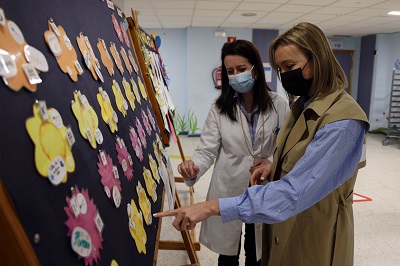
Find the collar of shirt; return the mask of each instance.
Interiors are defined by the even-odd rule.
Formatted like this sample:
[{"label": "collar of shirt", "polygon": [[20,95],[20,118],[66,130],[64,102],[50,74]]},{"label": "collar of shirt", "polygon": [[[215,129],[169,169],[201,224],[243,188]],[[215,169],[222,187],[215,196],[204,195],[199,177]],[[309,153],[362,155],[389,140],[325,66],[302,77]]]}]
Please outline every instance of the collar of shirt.
[{"label": "collar of shirt", "polygon": [[310,98],[308,96],[304,96],[301,100],[300,105],[303,111],[315,98],[315,96]]}]

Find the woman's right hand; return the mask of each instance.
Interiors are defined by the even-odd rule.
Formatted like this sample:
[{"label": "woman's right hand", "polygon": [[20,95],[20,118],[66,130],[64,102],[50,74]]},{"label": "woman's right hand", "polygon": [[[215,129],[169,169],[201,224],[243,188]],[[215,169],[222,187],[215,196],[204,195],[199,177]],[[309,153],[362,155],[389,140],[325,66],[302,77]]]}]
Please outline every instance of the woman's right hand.
[{"label": "woman's right hand", "polygon": [[272,162],[265,158],[263,158],[254,163],[249,169],[251,173],[250,180],[250,184],[251,186],[255,185],[259,185],[263,183],[269,177],[271,172]]},{"label": "woman's right hand", "polygon": [[197,165],[196,166],[192,160],[187,160],[178,165],[177,169],[179,173],[180,174],[181,174],[184,179],[192,179],[196,177],[198,175],[199,171],[199,167]]}]

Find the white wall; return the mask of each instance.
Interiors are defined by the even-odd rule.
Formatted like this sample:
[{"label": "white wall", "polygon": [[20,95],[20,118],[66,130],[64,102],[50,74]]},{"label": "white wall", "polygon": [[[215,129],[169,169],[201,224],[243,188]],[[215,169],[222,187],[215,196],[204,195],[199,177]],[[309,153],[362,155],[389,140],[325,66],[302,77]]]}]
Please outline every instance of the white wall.
[{"label": "white wall", "polygon": [[354,50],[353,72],[352,81],[352,97],[357,100],[358,90],[359,68],[360,58],[361,42],[361,38],[353,38],[349,37],[347,38],[343,38],[343,50]]},{"label": "white wall", "polygon": [[396,59],[400,58],[400,33],[396,33],[394,34],[377,34],[376,48],[377,52],[375,59],[374,75],[373,80],[369,121],[371,125],[371,129],[374,129],[382,127],[387,128],[387,122],[386,117],[388,116],[392,77],[392,72]]}]

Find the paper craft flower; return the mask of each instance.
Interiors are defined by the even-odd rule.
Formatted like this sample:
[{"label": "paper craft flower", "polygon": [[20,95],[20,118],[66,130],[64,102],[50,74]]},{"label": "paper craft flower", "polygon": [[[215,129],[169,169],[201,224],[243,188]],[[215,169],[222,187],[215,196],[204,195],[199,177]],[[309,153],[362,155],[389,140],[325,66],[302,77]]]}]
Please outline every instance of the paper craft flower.
[{"label": "paper craft flower", "polygon": [[123,69],[121,58],[119,53],[115,45],[115,43],[111,42],[110,51],[112,56],[115,62],[115,63],[121,74],[121,76],[124,72],[124,67]]},{"label": "paper craft flower", "polygon": [[123,36],[121,30],[121,29],[116,18],[114,14],[113,13],[111,14],[112,18],[112,22],[114,27],[115,33],[116,31],[117,36],[121,43],[123,43]]},{"label": "paper craft flower", "polygon": [[94,79],[97,80],[100,78],[101,81],[104,82],[104,79],[100,71],[100,64],[94,53],[93,49],[87,36],[84,36],[82,32],[81,32],[77,38],[76,36],[76,40],[80,51],[84,59],[85,63],[85,64],[90,71]]},{"label": "paper craft flower", "polygon": [[124,47],[121,46],[121,48],[120,53],[125,65],[125,66],[129,73],[130,75],[133,71],[133,70],[128,58],[128,55],[127,55],[125,50]]},{"label": "paper craft flower", "polygon": [[99,104],[101,108],[101,115],[103,120],[109,127],[112,133],[119,130],[117,125],[118,121],[118,117],[111,104],[110,99],[106,91],[104,90],[100,87],[99,89],[99,93],[97,95],[97,99]]},{"label": "paper craft flower", "polygon": [[142,146],[140,140],[137,135],[135,130],[133,129],[135,128],[130,127],[130,137],[132,144],[133,150],[134,150],[137,157],[141,162],[143,159],[143,153]]},{"label": "paper craft flower", "polygon": [[148,198],[147,197],[146,193],[141,184],[139,180],[138,183],[138,185],[136,187],[139,203],[140,208],[143,213],[143,216],[145,221],[147,225],[150,225],[152,223],[151,204]]},{"label": "paper craft flower", "polygon": [[132,110],[133,112],[135,109],[135,97],[131,89],[130,83],[126,81],[125,77],[123,77],[122,84],[124,88],[126,97],[127,97],[129,103]]},{"label": "paper craft flower", "polygon": [[120,26],[124,41],[125,41],[126,45],[130,48],[130,42],[129,37],[127,31],[122,23],[123,22],[120,22]]},{"label": "paper craft flower", "polygon": [[96,113],[93,108],[89,103],[85,95],[82,94],[78,91],[74,91],[74,99],[72,102],[71,107],[75,117],[78,121],[79,129],[81,134],[83,138],[87,139],[93,148],[97,148],[96,137],[99,133],[98,124],[98,118]]},{"label": "paper craft flower", "polygon": [[157,141],[153,141],[152,146],[153,144],[153,149],[156,159],[158,163],[158,165],[161,165],[163,163],[162,158],[162,156],[158,148],[158,146],[156,142]]},{"label": "paper craft flower", "polygon": [[136,73],[137,74],[138,74],[138,70],[139,70],[136,62],[131,51],[131,50],[128,49],[128,55],[131,65],[132,63],[133,68]]},{"label": "paper craft flower", "polygon": [[78,81],[78,75],[84,74],[82,67],[77,59],[77,55],[76,51],[71,42],[64,29],[61,25],[56,26],[53,20],[49,18],[48,25],[49,30],[44,33],[45,40],[50,49],[53,53],[57,61],[60,68],[63,72],[68,74],[73,81]]},{"label": "paper craft flower", "polygon": [[145,149],[147,147],[146,136],[144,131],[143,128],[142,124],[141,124],[139,119],[136,116],[136,121],[135,123],[138,133],[141,143]]},{"label": "paper craft flower", "polygon": [[156,202],[157,200],[157,195],[156,190],[157,186],[153,178],[152,177],[152,173],[145,167],[143,167],[143,175],[146,187],[146,189],[151,198],[152,198],[153,202]]},{"label": "paper craft flower", "polygon": [[158,145],[158,148],[162,156],[164,156],[164,147],[162,142],[158,133],[156,135],[156,141]]},{"label": "paper craft flower", "polygon": [[133,199],[132,198],[130,204],[127,205],[127,209],[129,228],[131,235],[134,240],[139,253],[143,253],[146,254],[147,235],[144,229],[143,219],[143,215],[141,211],[139,211]]},{"label": "paper craft flower", "polygon": [[124,97],[120,88],[119,84],[114,80],[113,81],[112,90],[114,94],[117,107],[124,117],[127,115],[128,106],[127,102]]},{"label": "paper craft flower", "polygon": [[156,183],[160,183],[160,176],[157,169],[157,164],[152,155],[150,154],[148,154],[149,160],[149,164],[151,171],[152,174],[154,179],[158,182]]},{"label": "paper craft flower", "polygon": [[149,118],[148,118],[144,109],[142,109],[141,112],[142,120],[147,133],[148,133],[149,137],[151,135],[151,131],[152,131],[151,127],[149,123]]},{"label": "paper craft flower", "polygon": [[148,117],[154,131],[156,131],[156,123],[151,111],[150,110],[148,106],[147,107],[147,111]]},{"label": "paper craft flower", "polygon": [[142,97],[147,100],[147,94],[146,89],[139,76],[138,78],[138,84]]},{"label": "paper craft flower", "polygon": [[71,198],[66,198],[67,205],[64,209],[69,219],[65,223],[68,228],[67,236],[71,236],[71,245],[73,250],[78,254],[78,258],[84,258],[85,265],[92,265],[95,261],[97,264],[100,257],[100,250],[102,247],[103,237],[102,239],[101,231],[104,225],[101,220],[97,208],[92,199],[89,199],[88,191],[83,189],[80,191],[76,186],[73,192]]},{"label": "paper craft flower", "polygon": [[[15,22],[5,19],[4,14],[3,14],[2,18],[4,25],[3,27],[0,23],[0,50],[3,55],[7,57],[7,63],[3,61],[5,58],[0,58],[3,62],[2,65],[5,64],[10,71],[15,72],[9,77],[4,77],[3,80],[6,85],[11,89],[15,91],[20,91],[24,87],[34,93],[37,89],[37,84],[42,82],[38,74],[39,72],[36,68],[34,62],[29,62],[24,54],[24,48],[28,45],[24,38],[23,33]],[[36,50],[40,53],[42,52]],[[46,58],[42,55],[44,59]]]},{"label": "paper craft flower", "polygon": [[116,138],[116,142],[115,146],[116,146],[118,160],[123,170],[124,174],[128,180],[129,181],[131,181],[133,177],[133,163],[132,159],[122,138],[117,137]]},{"label": "paper craft flower", "polygon": [[104,40],[99,38],[98,40],[97,47],[100,53],[102,62],[103,64],[106,68],[110,76],[113,76],[115,72],[114,73],[113,65],[114,67],[112,59],[109,53],[105,43]]},{"label": "paper craft flower", "polygon": [[98,171],[101,177],[102,177],[101,182],[103,184],[106,195],[112,200],[117,208],[120,206],[121,200],[121,193],[122,189],[120,183],[117,167],[113,165],[111,157],[104,151],[100,151],[100,153],[98,156]]},{"label": "paper craft flower", "polygon": [[141,96],[140,96],[138,87],[136,83],[132,77],[130,80],[131,81],[132,89],[136,99],[137,100],[140,105],[141,103]]},{"label": "paper craft flower", "polygon": [[[58,111],[53,108],[42,110],[45,114],[41,114],[39,106],[36,102],[33,106],[33,117],[26,119],[26,128],[30,137],[34,143],[35,147],[35,162],[36,168],[40,175],[48,178],[52,184],[57,185],[63,182],[64,184],[67,180],[67,172],[73,172],[75,169],[75,164],[70,145],[67,140],[67,130],[63,123],[62,118]],[[47,120],[42,117],[47,115]]]}]

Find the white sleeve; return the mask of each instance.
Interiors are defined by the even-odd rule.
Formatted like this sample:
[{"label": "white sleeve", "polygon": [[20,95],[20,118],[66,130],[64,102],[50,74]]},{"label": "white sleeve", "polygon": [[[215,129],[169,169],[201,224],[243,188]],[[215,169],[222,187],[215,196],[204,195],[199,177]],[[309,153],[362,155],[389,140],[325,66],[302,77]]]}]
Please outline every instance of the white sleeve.
[{"label": "white sleeve", "polygon": [[202,131],[199,144],[194,153],[192,158],[191,158],[195,165],[199,166],[200,170],[198,175],[195,180],[189,180],[185,182],[188,186],[189,184],[193,185],[213,164],[220,150],[221,140],[221,135],[218,122],[219,114],[214,103],[210,109]]}]

